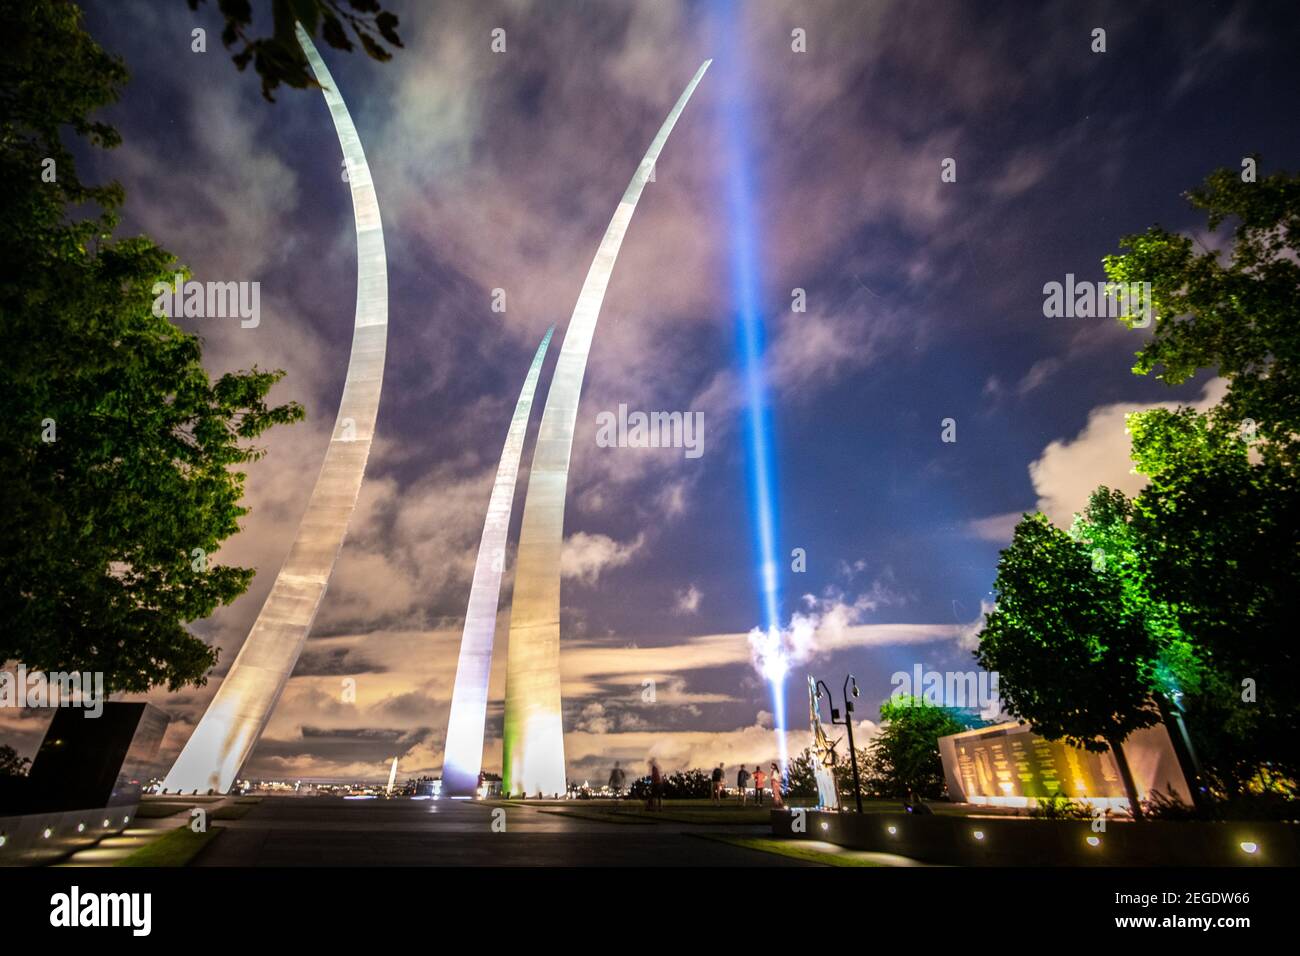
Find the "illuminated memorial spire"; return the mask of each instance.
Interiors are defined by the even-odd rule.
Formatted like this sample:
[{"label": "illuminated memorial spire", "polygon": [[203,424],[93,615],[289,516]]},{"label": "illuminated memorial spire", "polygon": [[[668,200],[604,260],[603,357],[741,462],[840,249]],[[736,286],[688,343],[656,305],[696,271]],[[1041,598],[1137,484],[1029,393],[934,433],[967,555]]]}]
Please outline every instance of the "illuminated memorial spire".
[{"label": "illuminated memorial spire", "polygon": [[451,796],[472,796],[476,793],[481,765],[490,673],[500,588],[517,476],[535,391],[554,327],[547,331],[536,352],[517,401],[500,460],[484,524],[465,619],[449,718],[442,774],[442,793]]},{"label": "illuminated memorial spire", "polygon": [[503,791],[508,794],[562,794],[566,788],[559,663],[560,563],[567,478],[581,388],[600,308],[620,246],[645,184],[668,137],[711,61],[706,59],[686,87],[647,150],[612,217],[585,280],[567,329],[543,411],[531,468],[518,549],[509,637],[503,746]]},{"label": "illuminated memorial spire", "polygon": [[386,346],[388,304],[385,248],[377,198],[362,146],[346,106],[330,74],[307,34],[298,26],[297,37],[320,85],[345,158],[353,205],[357,243],[357,294],[352,345],[344,387],[330,445],[295,539],[268,596],[235,662],[163,784],[168,791],[226,792],[259,739],[295,665],[324,594],[358,496],[372,440],[381,389]]}]

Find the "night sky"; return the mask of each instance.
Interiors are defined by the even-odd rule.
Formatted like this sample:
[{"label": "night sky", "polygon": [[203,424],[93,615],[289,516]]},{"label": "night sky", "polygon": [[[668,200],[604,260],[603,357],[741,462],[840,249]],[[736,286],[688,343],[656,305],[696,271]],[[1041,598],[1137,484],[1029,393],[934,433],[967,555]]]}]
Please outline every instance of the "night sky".
[{"label": "night sky", "polygon": [[[1259,153],[1261,174],[1297,165],[1300,23],[1291,4],[748,2],[735,5],[671,2],[386,2],[406,44],[387,65],[319,45],[361,132],[383,212],[391,288],[388,360],[375,446],[357,512],[310,641],[245,777],[383,779],[395,754],[403,776],[437,772],[474,553],[512,407],[538,340],[557,325],[532,417],[535,429],[564,327],[607,221],[658,125],[702,59],[717,57],[669,141],[626,237],[595,335],[574,444],[566,523],[562,634],[566,743],[571,778],[603,781],[615,758],[639,768],[654,754],[667,769],[772,760],[771,698],[751,662],[746,633],[761,622],[726,197],[726,70],[744,68],[774,435],[782,616],[803,615],[816,635],[785,684],[794,752],[806,743],[805,673],[838,687],[851,670],[863,689],[861,745],[900,669],[972,670],[971,646],[991,593],[997,558],[1021,512],[1040,509],[1065,527],[1097,483],[1135,491],[1122,415],[1161,402],[1206,402],[1219,386],[1208,374],[1175,390],[1129,372],[1145,334],[1104,319],[1043,317],[1044,283],[1104,280],[1101,258],[1154,222],[1222,246],[1180,196],[1213,169]],[[118,178],[128,191],[120,234],[148,233],[203,279],[261,282],[261,325],[194,319],[212,373],[256,365],[287,370],[273,397],[304,402],[307,422],[271,432],[246,484],[250,515],[215,560],[259,568],[249,593],[193,628],[223,650],[208,687],[149,697],[174,714],[166,748],[177,751],[238,650],[288,549],[326,447],[348,357],[355,290],[355,240],[340,151],[320,93],[280,88],[272,105],[221,48],[215,2],[192,14],[181,0],[87,3],[87,29],[132,72],[122,101],[106,113],[125,140],[114,152],[83,159],[83,179]],[[597,447],[596,415],[623,403],[632,409],[704,412],[704,452]],[[495,666],[485,767],[498,769],[503,666]],[[511,583],[507,565],[495,660],[504,666]],[[44,727],[5,717],[30,754]],[[520,474],[511,540],[516,541],[527,475]],[[208,53],[190,52],[194,27],[208,29]],[[806,549],[807,571],[791,571],[791,549]],[[806,289],[807,312],[791,311],[792,289]],[[956,443],[940,441],[943,419],[956,419]],[[956,159],[957,182],[941,182],[941,162]],[[495,27],[506,29],[506,53],[490,50]],[[793,29],[806,30],[807,52],[791,51]],[[1090,51],[1096,27],[1106,29],[1106,53]],[[492,311],[492,289],[505,289],[506,312]],[[344,702],[343,679],[356,679],[356,703]]]}]

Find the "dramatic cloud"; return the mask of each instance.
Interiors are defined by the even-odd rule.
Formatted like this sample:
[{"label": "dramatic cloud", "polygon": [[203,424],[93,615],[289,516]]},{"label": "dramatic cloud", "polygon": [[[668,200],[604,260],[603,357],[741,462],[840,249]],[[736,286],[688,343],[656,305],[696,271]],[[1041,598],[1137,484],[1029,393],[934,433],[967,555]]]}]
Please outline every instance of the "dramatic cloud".
[{"label": "dramatic cloud", "polygon": [[606,535],[580,532],[565,539],[560,558],[561,577],[575,579],[586,585],[595,585],[603,571],[629,564],[645,542],[645,534],[640,534],[629,543],[621,543]]},{"label": "dramatic cloud", "polygon": [[1009,544],[1013,536],[1014,528],[1024,514],[1020,510],[967,521],[966,527],[969,532],[978,539],[1004,545]]},{"label": "dramatic cloud", "polygon": [[[1072,439],[1059,439],[1050,443],[1029,467],[1034,489],[1038,496],[1038,509],[1060,527],[1070,527],[1074,514],[1083,509],[1091,492],[1101,484],[1133,496],[1145,486],[1147,479],[1132,470],[1130,437],[1126,425],[1126,415],[1154,407],[1175,408],[1176,403],[1161,403],[1118,403],[1094,408],[1089,414],[1083,430]],[[1226,381],[1215,378],[1206,384],[1201,398],[1191,405],[1201,410],[1218,403],[1226,390]]]},{"label": "dramatic cloud", "polygon": [[703,596],[702,592],[692,583],[689,587],[677,593],[675,597],[675,609],[677,613],[688,615],[697,613]]}]

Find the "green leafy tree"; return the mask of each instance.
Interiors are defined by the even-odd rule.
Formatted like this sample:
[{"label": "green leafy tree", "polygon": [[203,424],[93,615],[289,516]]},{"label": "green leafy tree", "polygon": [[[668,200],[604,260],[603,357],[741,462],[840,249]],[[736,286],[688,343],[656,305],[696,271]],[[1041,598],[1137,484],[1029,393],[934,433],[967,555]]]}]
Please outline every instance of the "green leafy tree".
[{"label": "green leafy tree", "polygon": [[1224,421],[1256,422],[1262,454],[1278,457],[1295,468],[1300,439],[1300,177],[1282,171],[1251,182],[1244,182],[1240,170],[1220,169],[1208,176],[1203,185],[1186,194],[1191,205],[1207,214],[1207,225],[1212,232],[1231,220],[1233,241],[1226,256],[1206,248],[1199,249],[1192,239],[1157,226],[1120,240],[1125,253],[1104,258],[1108,278],[1119,283],[1150,283],[1156,321],[1150,341],[1138,352],[1134,372],[1177,385],[1204,370],[1214,370],[1230,383],[1222,405]]},{"label": "green leafy tree", "polygon": [[[295,23],[300,23],[313,39],[319,34],[330,47],[349,52],[355,48],[347,33],[349,27],[368,56],[381,63],[390,60],[392,55],[380,40],[400,49],[402,43],[397,32],[398,16],[383,9],[377,0],[270,0],[272,33],[268,36],[253,36],[254,10],[252,0],[217,0],[217,7],[224,21],[221,38],[225,48],[239,47],[232,60],[241,72],[251,63],[261,80],[263,96],[269,101],[274,101],[273,91],[281,84],[300,89],[318,86],[295,34]],[[197,11],[204,0],[187,0],[190,9]]]},{"label": "green leafy tree", "polygon": [[266,394],[283,373],[256,370],[223,375],[213,383],[201,364],[201,341],[152,311],[154,285],[181,271],[170,254],[143,238],[113,239],[120,186],[83,186],[61,136],[65,129],[94,146],[113,147],[119,139],[114,129],[89,117],[92,112],[116,99],[127,72],[83,31],[79,9],[65,0],[32,3],[3,0],[8,36],[0,73],[0,331],[0,484],[7,498],[0,524],[0,658],[45,670],[103,671],[108,692],[202,683],[216,653],[184,627],[244,592],[254,571],[210,563],[221,542],[238,529],[244,474],[233,468],[261,455],[249,442],[273,425],[301,419],[299,405],[268,406]]},{"label": "green leafy tree", "polygon": [[[710,773],[697,768],[684,771],[676,771],[663,777],[663,794],[666,799],[702,799],[710,797],[712,793],[712,783]],[[649,779],[647,776],[645,785],[647,796],[649,792]]]},{"label": "green leafy tree", "polygon": [[784,792],[792,796],[815,797],[819,794],[814,769],[814,760],[810,748],[805,748],[802,752],[788,761]]},{"label": "green leafy tree", "polygon": [[1140,611],[1125,600],[1123,572],[1108,562],[1096,560],[1087,546],[1051,524],[1044,515],[1026,515],[1016,527],[1011,545],[1001,553],[995,585],[997,605],[986,617],[976,657],[983,668],[999,673],[1000,695],[1009,712],[1031,723],[1038,734],[1096,752],[1113,751],[1135,817],[1141,817],[1140,800],[1121,744],[1132,731],[1154,725],[1159,719],[1151,697],[1159,648]]},{"label": "green leafy tree", "polygon": [[1176,623],[1201,664],[1200,685],[1186,692],[1187,717],[1212,786],[1227,799],[1249,788],[1294,793],[1300,774],[1300,663],[1294,648],[1293,598],[1300,586],[1300,255],[1300,177],[1282,171],[1249,183],[1237,169],[1220,169],[1187,196],[1192,206],[1204,212],[1211,232],[1230,225],[1231,235],[1226,251],[1199,248],[1190,238],[1156,227],[1122,240],[1123,254],[1107,257],[1105,267],[1114,282],[1150,282],[1157,318],[1152,338],[1138,354],[1134,371],[1177,384],[1208,368],[1228,380],[1223,403],[1208,411],[1155,409],[1129,417],[1135,467],[1151,481],[1133,503],[1132,533],[1146,569],[1145,585],[1152,600],[1173,610]]},{"label": "green leafy tree", "polygon": [[1195,647],[1180,627],[1177,610],[1154,596],[1150,563],[1146,557],[1140,525],[1134,525],[1135,505],[1123,492],[1100,486],[1091,495],[1084,512],[1077,514],[1069,534],[1089,549],[1095,571],[1104,566],[1119,582],[1125,609],[1132,616],[1140,619],[1152,640],[1155,657],[1150,663],[1157,705],[1196,691],[1201,684],[1203,665]]},{"label": "green leafy tree", "polygon": [[[913,795],[934,799],[941,797],[945,789],[945,780],[938,747],[940,737],[970,729],[953,710],[929,704],[921,697],[906,696],[886,701],[881,707],[882,728],[867,748],[863,771],[870,780],[870,788],[881,795],[906,799]],[[853,786],[849,777],[849,790]]]},{"label": "green leafy tree", "polygon": [[1253,457],[1226,407],[1204,412],[1158,409],[1130,417],[1134,462],[1151,481],[1134,502],[1133,533],[1148,570],[1147,586],[1152,599],[1172,609],[1177,629],[1187,636],[1200,664],[1197,680],[1185,685],[1188,722],[1215,789],[1228,799],[1252,787],[1281,785],[1293,792],[1300,769],[1300,664],[1294,646],[1294,596],[1300,592],[1300,492],[1291,468],[1281,456]]}]

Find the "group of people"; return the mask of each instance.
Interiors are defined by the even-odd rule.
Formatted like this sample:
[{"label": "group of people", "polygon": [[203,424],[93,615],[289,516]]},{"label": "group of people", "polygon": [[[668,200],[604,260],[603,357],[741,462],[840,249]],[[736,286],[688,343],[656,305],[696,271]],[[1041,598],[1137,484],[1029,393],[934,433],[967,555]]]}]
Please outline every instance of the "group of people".
[{"label": "group of people", "polygon": [[[782,788],[782,777],[778,764],[773,761],[770,765],[770,773],[765,773],[760,765],[756,765],[752,774],[742,765],[737,772],[737,788],[742,806],[746,804],[749,796],[751,779],[753,783],[753,793],[757,804],[762,806],[764,790],[770,785],[772,805],[777,808],[783,807]],[[720,803],[723,787],[723,764],[719,765],[713,772],[714,788],[714,803]]]},{"label": "group of people", "polygon": [[[770,787],[772,806],[779,808],[784,805],[782,795],[782,777],[777,763],[771,762],[770,773],[764,771],[760,765],[756,765],[752,773],[742,765],[737,774],[737,789],[742,807],[747,804],[752,787],[753,796],[758,806],[764,803],[763,793]],[[649,772],[650,792],[647,803],[647,810],[662,810],[664,786],[662,773],[656,760],[649,760]],[[711,775],[711,786],[712,803],[721,805],[725,789],[725,766],[720,762]],[[626,781],[626,773],[616,761],[609,778],[608,787],[615,795],[622,796]]]}]

